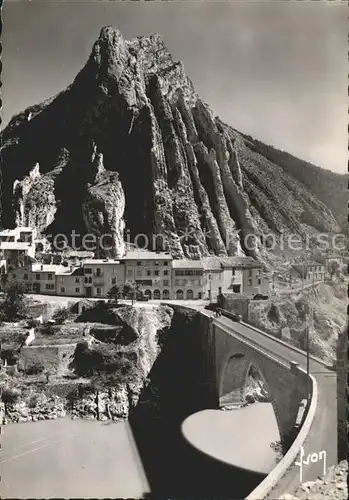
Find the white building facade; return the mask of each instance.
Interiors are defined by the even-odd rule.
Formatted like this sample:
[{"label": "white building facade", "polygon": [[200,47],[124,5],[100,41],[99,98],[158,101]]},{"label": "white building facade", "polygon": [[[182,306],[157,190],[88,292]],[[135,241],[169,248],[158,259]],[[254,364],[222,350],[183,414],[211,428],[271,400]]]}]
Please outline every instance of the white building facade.
[{"label": "white building facade", "polygon": [[164,252],[130,251],[123,259],[125,267],[125,283],[136,284],[141,292],[150,299],[160,300],[161,299],[166,300],[172,298],[172,278],[171,271],[173,260],[170,254]]}]

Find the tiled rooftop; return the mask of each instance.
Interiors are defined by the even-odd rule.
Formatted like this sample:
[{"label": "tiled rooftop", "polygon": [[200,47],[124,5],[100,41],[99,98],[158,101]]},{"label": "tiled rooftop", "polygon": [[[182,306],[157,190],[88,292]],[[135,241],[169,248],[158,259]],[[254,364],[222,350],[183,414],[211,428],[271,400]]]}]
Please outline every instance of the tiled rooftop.
[{"label": "tiled rooftop", "polygon": [[86,259],[88,260],[84,260],[83,263],[85,265],[94,265],[109,264],[113,264],[115,265],[120,264],[120,259]]},{"label": "tiled rooftop", "polygon": [[172,265],[173,269],[204,269],[203,261],[199,260],[191,260],[179,259],[177,260],[173,260]]},{"label": "tiled rooftop", "polygon": [[137,251],[131,251],[127,252],[125,257],[123,257],[123,260],[172,260],[172,255],[168,253],[162,252],[157,253],[155,252],[145,251],[139,250]]},{"label": "tiled rooftop", "polygon": [[59,265],[49,264],[33,263],[35,264],[32,264],[32,272],[36,272],[37,273],[41,272],[56,273],[63,268]]}]

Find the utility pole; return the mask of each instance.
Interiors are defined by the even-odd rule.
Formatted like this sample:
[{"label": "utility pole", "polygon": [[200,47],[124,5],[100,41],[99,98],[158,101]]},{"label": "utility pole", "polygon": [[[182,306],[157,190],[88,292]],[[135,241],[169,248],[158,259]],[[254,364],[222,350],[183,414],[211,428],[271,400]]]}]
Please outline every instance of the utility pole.
[{"label": "utility pole", "polygon": [[[309,332],[308,317],[307,315],[306,322],[306,361],[307,381],[307,400],[308,406],[309,408],[310,398],[310,362],[309,341]],[[310,310],[309,312],[309,320],[310,318]],[[307,308],[307,313],[308,311],[308,306]],[[309,309],[312,311],[311,307]]]},{"label": "utility pole", "polygon": [[302,295],[305,308],[305,325],[306,347],[306,362],[307,384],[307,402],[309,406],[310,398],[310,370],[309,341],[309,337],[308,314],[308,304],[305,300],[304,291],[304,281],[305,271],[304,260],[302,263]]}]

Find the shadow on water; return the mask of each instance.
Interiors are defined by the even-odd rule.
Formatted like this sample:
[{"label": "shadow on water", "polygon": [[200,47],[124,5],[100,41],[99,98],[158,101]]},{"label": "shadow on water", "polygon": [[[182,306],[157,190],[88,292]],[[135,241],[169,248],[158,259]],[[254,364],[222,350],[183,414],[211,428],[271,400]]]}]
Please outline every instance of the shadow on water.
[{"label": "shadow on water", "polygon": [[211,458],[194,449],[184,438],[181,431],[181,424],[189,415],[207,408],[214,408],[207,378],[207,372],[196,318],[189,318],[175,313],[170,331],[163,332],[161,352],[153,366],[149,377],[150,383],[143,389],[139,402],[130,415],[130,424],[149,484],[151,492],[148,498],[214,498],[243,499],[258,485],[265,476],[232,467]]}]

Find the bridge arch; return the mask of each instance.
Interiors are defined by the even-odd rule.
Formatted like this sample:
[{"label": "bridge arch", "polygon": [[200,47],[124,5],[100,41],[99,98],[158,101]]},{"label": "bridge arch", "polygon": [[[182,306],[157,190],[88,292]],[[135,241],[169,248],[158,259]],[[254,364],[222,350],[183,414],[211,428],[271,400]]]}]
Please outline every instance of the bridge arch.
[{"label": "bridge arch", "polygon": [[[244,403],[244,396],[250,380],[250,376],[255,377],[256,385],[262,386],[266,393],[266,402],[272,403],[275,416],[281,438],[283,434],[282,420],[273,389],[273,381],[269,379],[268,372],[262,368],[257,360],[243,349],[239,349],[228,354],[222,366],[219,382],[218,394],[220,407],[231,404]],[[257,382],[258,379],[261,383],[261,385]]]}]

